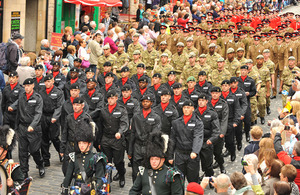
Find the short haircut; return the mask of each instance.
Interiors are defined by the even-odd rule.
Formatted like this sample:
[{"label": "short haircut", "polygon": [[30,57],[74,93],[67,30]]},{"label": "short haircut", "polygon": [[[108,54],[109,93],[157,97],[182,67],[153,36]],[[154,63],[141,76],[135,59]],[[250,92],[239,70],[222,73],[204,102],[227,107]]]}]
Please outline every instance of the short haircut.
[{"label": "short haircut", "polygon": [[42,47],[43,46],[47,44],[48,43],[50,42],[46,39],[43,39],[41,42]]},{"label": "short haircut", "polygon": [[88,31],[89,29],[89,27],[87,26],[83,26],[82,29],[82,33],[84,33]]},{"label": "short haircut", "polygon": [[103,28],[105,28],[105,24],[101,23],[100,23],[98,27],[99,31],[100,30]]},{"label": "short haircut", "polygon": [[250,131],[251,136],[255,139],[260,139],[262,137],[263,133],[263,131],[261,127],[257,126],[253,126],[251,130]]},{"label": "short haircut", "polygon": [[220,174],[215,180],[216,184],[218,189],[228,189],[228,186],[229,188],[231,182],[229,176],[228,176],[225,174]]},{"label": "short haircut", "polygon": [[73,45],[69,45],[67,48],[67,52],[71,54],[74,50],[76,50],[75,46]]},{"label": "short haircut", "polygon": [[281,169],[281,173],[283,176],[288,178],[288,182],[293,182],[297,176],[298,173],[296,168],[292,165],[291,164],[288,164],[284,165]]},{"label": "short haircut", "polygon": [[30,57],[25,56],[27,57],[22,57],[20,60],[20,65],[23,66],[27,66],[30,61]]},{"label": "short haircut", "polygon": [[249,161],[253,164],[254,170],[257,170],[258,166],[258,157],[254,154],[247,154],[249,155],[245,155],[244,158],[245,161]]},{"label": "short haircut", "polygon": [[274,160],[271,164],[271,168],[270,168],[271,170],[269,174],[272,177],[280,179],[280,174],[282,166],[283,168],[284,163],[280,160],[276,159],[278,160]]},{"label": "short haircut", "polygon": [[230,179],[233,186],[236,190],[242,189],[242,188],[247,186],[247,181],[243,174],[240,172],[235,172],[231,174]]},{"label": "short haircut", "polygon": [[278,195],[290,195],[292,191],[291,185],[289,183],[282,181],[277,181],[279,182],[275,182],[273,185],[274,189],[277,194]]}]

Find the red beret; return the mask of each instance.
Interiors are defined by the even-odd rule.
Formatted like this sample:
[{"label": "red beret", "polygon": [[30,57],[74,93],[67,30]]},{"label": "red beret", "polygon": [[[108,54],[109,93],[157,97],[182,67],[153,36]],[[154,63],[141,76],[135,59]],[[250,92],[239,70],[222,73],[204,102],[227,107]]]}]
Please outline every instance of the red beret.
[{"label": "red beret", "polygon": [[194,193],[203,195],[204,194],[204,190],[202,188],[199,184],[195,182],[192,182],[187,185],[187,190],[188,192],[192,192]]}]

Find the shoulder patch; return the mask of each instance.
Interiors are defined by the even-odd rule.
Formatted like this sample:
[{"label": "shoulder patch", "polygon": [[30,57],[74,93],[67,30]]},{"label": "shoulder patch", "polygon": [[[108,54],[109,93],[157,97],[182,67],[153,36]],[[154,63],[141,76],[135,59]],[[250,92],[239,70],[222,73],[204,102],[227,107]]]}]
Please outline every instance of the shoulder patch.
[{"label": "shoulder patch", "polygon": [[73,153],[69,153],[69,156],[72,161],[75,162],[75,152],[71,152]]}]

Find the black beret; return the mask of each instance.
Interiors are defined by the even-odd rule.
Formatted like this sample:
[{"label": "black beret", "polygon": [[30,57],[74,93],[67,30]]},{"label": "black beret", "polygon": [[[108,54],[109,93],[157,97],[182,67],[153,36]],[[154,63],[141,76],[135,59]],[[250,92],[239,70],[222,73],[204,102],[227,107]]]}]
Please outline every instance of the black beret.
[{"label": "black beret", "polygon": [[171,75],[176,75],[176,72],[174,71],[170,71],[168,74],[168,76]]},{"label": "black beret", "polygon": [[228,80],[223,80],[221,84],[221,85],[226,84],[230,84],[230,81]]},{"label": "black beret", "polygon": [[107,72],[109,73],[105,73],[107,74],[103,77],[105,78],[109,76],[109,77],[113,77],[115,75],[111,72]]},{"label": "black beret", "polygon": [[9,77],[11,77],[18,76],[18,72],[16,71],[12,71],[9,75]]},{"label": "black beret", "polygon": [[170,91],[167,89],[163,89],[161,93],[161,97],[163,95],[171,95]]},{"label": "black beret", "polygon": [[152,101],[153,102],[154,101],[152,97],[149,95],[143,95],[141,99],[141,101],[146,100]]},{"label": "black beret", "polygon": [[145,65],[142,63],[140,63],[136,66],[138,67],[145,68]]},{"label": "black beret", "polygon": [[75,60],[74,58],[74,62],[78,62],[82,63],[82,60],[80,58],[76,58]]},{"label": "black beret", "polygon": [[207,94],[201,93],[198,97],[198,101],[199,99],[203,99],[207,100],[208,99],[206,95]]},{"label": "black beret", "polygon": [[207,75],[205,71],[200,71],[198,74],[198,76],[202,76],[200,75],[204,76]]},{"label": "black beret", "polygon": [[248,70],[248,66],[246,65],[244,65],[240,67],[240,69],[244,69]]},{"label": "black beret", "polygon": [[116,90],[112,89],[111,91],[110,89],[106,95],[106,98],[114,97],[118,95],[117,94]]},{"label": "black beret", "polygon": [[174,83],[172,86],[173,89],[177,89],[182,87],[182,84],[180,83]]},{"label": "black beret", "polygon": [[90,72],[94,72],[92,68],[87,68],[85,71],[85,73]]},{"label": "black beret", "polygon": [[220,87],[214,86],[213,88],[212,86],[211,92],[221,92],[221,91]]},{"label": "black beret", "polygon": [[137,81],[142,82],[147,82],[148,84],[148,80],[147,77],[143,76]]},{"label": "black beret", "polygon": [[31,78],[27,78],[23,83],[23,85],[32,84],[34,84],[34,80]]},{"label": "black beret", "polygon": [[80,89],[80,88],[78,83],[74,83],[70,86],[70,90],[75,89]]},{"label": "black beret", "polygon": [[162,78],[161,74],[159,73],[155,73],[152,77],[152,78],[157,77],[158,78]]},{"label": "black beret", "polygon": [[124,66],[121,70],[121,72],[128,72],[129,70],[130,69],[126,66]]},{"label": "black beret", "polygon": [[102,65],[105,66],[112,66],[111,62],[107,61]]},{"label": "black beret", "polygon": [[80,97],[78,97],[74,99],[73,104],[77,103],[78,104],[83,104],[84,103],[84,99]]},{"label": "black beret", "polygon": [[183,104],[183,108],[185,106],[190,106],[194,107],[194,103],[190,100],[186,100]]},{"label": "black beret", "polygon": [[132,90],[131,86],[128,84],[126,84],[122,86],[121,91],[127,91]]},{"label": "black beret", "polygon": [[53,61],[55,62],[52,62],[53,67],[54,65],[61,66],[61,63],[57,61]]},{"label": "black beret", "polygon": [[230,79],[230,83],[237,82],[238,82],[237,77],[231,77]]},{"label": "black beret", "polygon": [[44,77],[44,81],[47,81],[53,79],[53,76],[50,74],[49,74]]},{"label": "black beret", "polygon": [[87,79],[86,83],[90,82],[94,82],[97,83],[96,79],[94,78],[89,78],[91,79]]},{"label": "black beret", "polygon": [[44,69],[43,65],[39,64],[35,66],[35,70],[41,70],[42,69],[43,70]]},{"label": "black beret", "polygon": [[70,72],[79,72],[79,69],[76,67],[74,67],[70,69]]}]

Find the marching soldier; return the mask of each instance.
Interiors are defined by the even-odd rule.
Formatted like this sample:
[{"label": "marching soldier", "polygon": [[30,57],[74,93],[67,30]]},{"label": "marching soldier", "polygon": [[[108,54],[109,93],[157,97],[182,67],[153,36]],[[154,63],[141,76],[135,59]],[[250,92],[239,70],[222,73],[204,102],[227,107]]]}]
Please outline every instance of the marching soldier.
[{"label": "marching soldier", "polygon": [[248,60],[244,57],[244,52],[245,54],[244,50],[245,52],[244,48],[239,48],[235,51],[237,51],[236,54],[237,57],[236,58],[240,63],[242,65],[246,65],[246,61]]},{"label": "marching soldier", "polygon": [[169,72],[173,70],[173,68],[169,63],[169,55],[167,53],[163,53],[162,55],[161,53],[161,56],[159,64],[155,67],[154,66],[153,73],[153,74],[158,73],[160,73],[162,77],[162,81],[163,83],[167,82],[167,76]]},{"label": "marching soldier", "polygon": [[142,56],[143,62],[147,65],[146,67],[148,76],[149,75],[151,75],[151,71],[153,70],[155,63],[156,60],[159,59],[159,55],[158,51],[154,49],[154,43],[152,39],[148,39],[150,40],[147,40],[147,48],[146,50],[142,52]]},{"label": "marching soldier", "polygon": [[200,71],[205,71],[207,75],[207,79],[210,80],[210,77],[209,79],[212,70],[210,66],[208,64],[207,66],[206,59],[206,54],[201,54],[199,57],[199,61]]},{"label": "marching soldier", "polygon": [[130,71],[128,67],[126,66],[122,68],[121,71],[121,78],[116,82],[118,83],[116,83],[119,88],[121,89],[123,85],[124,86],[126,84],[130,85],[132,90],[134,91],[136,90],[136,86],[135,82],[130,79],[129,77]]},{"label": "marching soldier", "polygon": [[181,42],[178,42],[176,46],[177,48],[177,52],[172,55],[171,62],[172,67],[174,68],[176,72],[180,74],[183,70],[184,66],[187,64],[188,60],[188,56],[185,56],[187,55],[183,52],[184,46],[185,45]]},{"label": "marching soldier", "polygon": [[142,45],[139,42],[139,38],[140,34],[136,33],[133,36],[133,43],[131,43],[128,47],[127,53],[129,56],[130,60],[133,60],[134,51],[138,50],[141,54],[143,50],[144,50]]},{"label": "marching soldier", "polygon": [[175,105],[176,108],[180,118],[183,114],[183,110],[182,112],[183,105],[186,100],[188,100],[188,98],[183,95],[182,92],[183,92],[182,85],[181,83],[174,83],[172,87],[173,89],[173,94],[170,100],[170,102],[174,105]]},{"label": "marching soldier", "polygon": [[200,71],[198,74],[198,82],[195,87],[198,92],[201,93],[210,94],[212,86],[212,84],[211,83],[207,81],[207,75],[205,71]]},{"label": "marching soldier", "polygon": [[149,90],[153,92],[154,92],[156,103],[157,104],[159,104],[160,103],[162,90],[165,88],[163,87],[165,86],[161,85],[162,77],[160,73],[155,73],[152,77],[152,83],[153,85],[149,87]]},{"label": "marching soldier", "polygon": [[213,70],[217,69],[218,65],[217,67],[217,62],[219,58],[221,58],[220,54],[216,53],[215,50],[216,45],[213,43],[209,45],[209,51],[207,55],[206,56],[206,61],[207,63],[211,68]]},{"label": "marching soldier", "polygon": [[[272,90],[274,90],[275,84],[274,85],[275,79],[274,75],[275,73],[275,64],[271,61],[270,56],[270,50],[266,49],[263,51],[264,61],[264,66],[265,64],[267,68],[268,68],[270,72],[271,82]],[[270,100],[271,98],[269,97],[267,97],[266,100],[266,111],[268,115],[271,114],[270,104]],[[272,98],[273,100],[274,98],[274,97]]]},{"label": "marching soldier", "polygon": [[203,147],[202,147],[204,139],[204,127],[203,123],[199,117],[194,113],[194,103],[190,100],[186,100],[183,104],[183,111],[184,115],[172,122],[172,127],[170,139],[171,141],[169,147],[171,150],[170,152],[171,156],[169,162],[170,164],[174,164],[185,176],[188,182],[199,182],[200,158],[200,152]]},{"label": "marching soldier", "polygon": [[131,78],[131,80],[133,80],[137,88],[138,88],[139,83],[139,79],[142,77],[146,77],[148,79],[148,83],[151,84],[151,80],[149,76],[146,73],[146,68],[145,64],[141,63],[137,65],[137,74],[134,74]]},{"label": "marching soldier", "polygon": [[197,78],[198,73],[200,72],[200,68],[198,64],[196,64],[196,54],[193,52],[192,52],[188,54],[189,58],[189,63],[185,66],[184,67],[182,72],[181,75],[179,82],[183,84],[183,85],[187,84],[185,82],[189,76],[193,76],[193,77]]},{"label": "marching soldier", "polygon": [[[44,77],[45,89],[39,91],[42,98],[45,103],[43,107],[43,113],[41,119],[42,136],[42,140],[41,151],[44,162],[45,167],[50,167],[50,152],[49,152],[51,141],[59,154],[60,146],[60,141],[59,137],[60,133],[60,119],[62,106],[64,102],[64,98],[62,90],[54,86],[54,77],[50,74]],[[61,163],[62,161],[61,156],[59,155]]]},{"label": "marching soldier", "polygon": [[65,100],[69,99],[70,97],[70,93],[71,85],[75,83],[77,83],[79,85],[80,89],[80,93],[83,94],[85,93],[86,89],[86,85],[85,80],[83,80],[79,79],[79,69],[75,67],[70,70],[70,74],[71,80],[67,82],[66,83],[64,87],[64,94]]},{"label": "marching soldier", "polygon": [[195,106],[197,106],[197,104],[196,104],[198,100],[198,98],[200,94],[195,88],[196,83],[196,79],[192,76],[191,76],[187,79],[186,84],[187,82],[187,89],[183,90],[183,95],[187,97],[189,99],[193,101]]},{"label": "marching soldier", "polygon": [[212,167],[213,161],[213,146],[218,140],[220,136],[220,123],[218,118],[218,114],[211,108],[207,106],[208,102],[208,98],[207,98],[206,94],[201,93],[199,96],[197,109],[194,112],[202,121],[204,125],[203,138],[203,145],[200,152],[201,165],[206,177],[209,177],[214,175],[213,166]]},{"label": "marching soldier", "polygon": [[35,78],[33,79],[34,81],[34,91],[38,93],[39,93],[39,91],[43,89],[45,87],[44,80],[44,66],[40,64],[38,64],[37,66],[36,64],[35,71]]},{"label": "marching soldier", "polygon": [[90,79],[95,78],[95,71],[94,73],[93,68],[86,68],[85,71],[86,77],[86,81]]},{"label": "marching soldier", "polygon": [[187,39],[186,46],[185,48],[184,46],[183,53],[185,53],[188,57],[190,53],[193,52],[195,53],[195,56],[199,56],[199,52],[194,46],[194,41],[193,43],[194,39],[191,37],[190,37]]},{"label": "marching soldier", "polygon": [[135,74],[136,74],[137,71],[136,70],[138,64],[143,63],[141,60],[141,52],[139,50],[135,50],[133,53],[133,60],[128,63],[128,65],[127,65],[130,70],[130,77],[131,77]]},{"label": "marching soldier", "polygon": [[60,62],[55,62],[57,61],[53,62],[53,66],[52,73],[51,73],[54,79],[54,85],[60,89],[63,90],[64,86],[66,82],[66,77],[60,72],[60,68],[61,68]]},{"label": "marching soldier", "polygon": [[107,62],[109,61],[111,63],[112,67],[112,69],[117,69],[117,67],[115,63],[115,62],[117,59],[112,53],[111,55],[110,49],[111,51],[109,44],[107,44],[103,46],[103,55],[101,55],[98,59],[97,69],[96,73],[97,77],[100,73],[103,73],[103,65]]},{"label": "marching soldier", "polygon": [[240,74],[240,68],[241,64],[240,63],[235,57],[235,50],[233,48],[229,48],[227,51],[227,59],[225,61],[225,69],[227,69],[229,71],[232,76],[239,76]]},{"label": "marching soldier", "polygon": [[176,51],[176,46],[178,42],[180,35],[181,34],[176,33],[177,27],[175,26],[170,26],[171,31],[170,40],[170,52],[171,50],[172,54],[175,54],[177,50]]},{"label": "marching soldier", "polygon": [[211,78],[211,82],[213,86],[219,86],[220,88],[222,80],[229,80],[231,76],[230,72],[224,67],[225,63],[225,62],[224,58],[220,57],[217,61],[217,64],[218,68],[214,70],[212,70],[210,78]]},{"label": "marching soldier", "polygon": [[113,162],[118,172],[119,178],[115,178],[115,180],[119,179],[119,185],[122,189],[125,185],[125,175],[126,171],[124,163],[125,142],[125,138],[124,133],[128,130],[129,126],[129,122],[126,108],[119,104],[117,104],[118,94],[116,90],[110,89],[106,95],[107,100],[108,104],[104,106],[104,108],[100,110],[100,115],[101,131],[98,136],[97,140],[99,140],[99,147],[108,158],[108,164]]},{"label": "marching soldier", "polygon": [[124,51],[125,47],[123,42],[120,42],[118,45],[118,51],[113,55],[116,57],[115,64],[117,67],[118,68],[113,70],[114,72],[112,73],[117,74],[117,72],[119,72],[122,67],[127,65],[129,62],[129,55]]},{"label": "marching soldier", "polygon": [[100,92],[103,96],[106,103],[107,101],[107,97],[106,99],[107,93],[111,90],[115,90],[119,97],[121,93],[120,90],[117,85],[113,82],[114,80],[114,74],[112,72],[108,72],[107,74],[106,72],[105,79],[105,85],[100,88]]},{"label": "marching soldier", "polygon": [[245,47],[244,43],[240,41],[240,34],[238,33],[234,33],[233,40],[233,42],[228,42],[227,47],[227,48],[231,48],[235,51],[239,48],[241,48],[245,49]]},{"label": "marching soldier", "polygon": [[220,134],[213,146],[213,152],[215,157],[215,161],[216,161],[213,165],[214,169],[218,167],[220,167],[220,172],[225,174],[226,172],[224,165],[224,159],[222,155],[222,151],[224,143],[224,138],[226,134],[227,130],[228,123],[229,109],[226,100],[220,98],[221,94],[221,89],[218,87],[213,87],[211,90],[211,98],[209,102],[208,103],[208,107],[209,107],[216,111],[220,124]]},{"label": "marching soldier", "polygon": [[29,159],[29,153],[33,158],[38,167],[39,171],[39,176],[44,178],[45,174],[45,170],[42,157],[40,151],[42,139],[41,138],[41,121],[43,106],[43,99],[38,93],[34,91],[34,80],[29,78],[22,83],[26,91],[19,95],[19,99],[14,103],[8,107],[8,111],[12,111],[17,110],[16,127],[18,139],[20,167],[26,179],[28,177],[29,165],[28,163]]},{"label": "marching soldier", "polygon": [[262,53],[264,49],[264,48],[260,43],[260,41],[261,37],[257,35],[256,35],[252,38],[254,39],[253,43],[254,44],[249,47],[247,55],[247,59],[252,59],[253,62],[256,63],[256,57],[261,54],[262,54]]},{"label": "marching soldier", "polygon": [[170,71],[168,74],[168,81],[165,83],[163,83],[163,87],[167,89],[171,92],[171,95],[173,95],[173,85],[176,81],[176,72],[174,71]]},{"label": "marching soldier", "polygon": [[160,33],[157,38],[155,42],[155,46],[154,49],[158,50],[158,48],[161,43],[161,42],[165,41],[167,46],[167,44],[169,45],[171,45],[167,43],[170,41],[170,37],[166,32],[167,26],[165,25],[161,25],[160,28]]},{"label": "marching soldier", "polygon": [[134,114],[131,125],[131,132],[129,148],[128,155],[129,159],[133,158],[132,171],[132,179],[134,183],[136,179],[138,172],[138,167],[141,166],[143,159],[144,161],[146,142],[150,134],[161,131],[161,120],[159,116],[151,109],[153,102],[154,104],[154,100],[150,95],[144,94],[141,99],[142,105],[142,110]]},{"label": "marching soldier", "polygon": [[165,54],[166,52],[171,59],[172,54],[168,48],[167,50],[168,45],[167,41],[163,41],[161,42],[160,43],[160,47],[158,51],[159,56],[161,56],[164,52]]},{"label": "marching soldier", "polygon": [[132,96],[140,102],[142,108],[142,104],[141,99],[144,95],[150,96],[151,98],[152,103],[153,101],[152,105],[155,106],[156,99],[155,96],[154,91],[151,90],[148,86],[148,82],[149,82],[147,77],[143,76],[137,81],[139,81],[138,85],[138,89],[132,93]]},{"label": "marching soldier", "polygon": [[[85,73],[85,71],[81,68],[82,60],[80,58],[76,58],[75,60],[74,58],[74,68],[77,68],[78,70],[78,78],[84,81],[87,79]],[[66,82],[70,81],[71,77],[71,72],[69,71],[66,77]]]},{"label": "marching soldier", "polygon": [[[99,74],[97,78],[98,86],[100,88],[104,86],[105,86],[105,75],[110,72],[112,72],[112,66],[111,62],[108,61],[104,63],[103,66],[103,71],[104,69],[103,73]],[[113,79],[114,77],[113,83],[114,81],[115,85],[118,80],[118,77],[114,74],[113,75]]]}]

